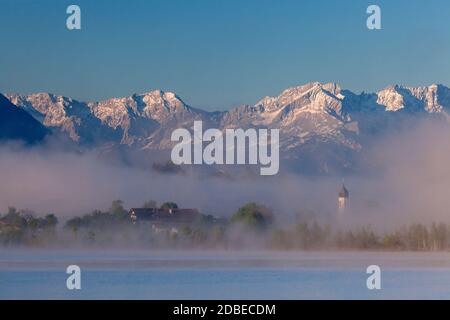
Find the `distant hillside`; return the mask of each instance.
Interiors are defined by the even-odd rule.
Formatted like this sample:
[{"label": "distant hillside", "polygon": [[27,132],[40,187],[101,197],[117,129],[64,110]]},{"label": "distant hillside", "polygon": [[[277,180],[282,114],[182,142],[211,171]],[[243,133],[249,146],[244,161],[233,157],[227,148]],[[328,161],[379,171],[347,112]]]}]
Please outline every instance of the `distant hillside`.
[{"label": "distant hillside", "polygon": [[36,143],[44,139],[45,136],[49,133],[48,129],[36,120],[24,110],[19,108],[14,105],[4,96],[0,94],[0,141],[18,140],[30,144]]}]

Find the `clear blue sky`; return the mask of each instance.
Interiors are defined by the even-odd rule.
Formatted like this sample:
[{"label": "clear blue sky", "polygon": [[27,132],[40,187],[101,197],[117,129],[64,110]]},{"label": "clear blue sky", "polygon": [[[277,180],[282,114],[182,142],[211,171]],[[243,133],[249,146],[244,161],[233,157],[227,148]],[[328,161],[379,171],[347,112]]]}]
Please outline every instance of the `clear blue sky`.
[{"label": "clear blue sky", "polygon": [[[356,91],[374,91],[395,83],[414,85],[424,85],[436,82],[450,85],[450,0],[389,0],[385,1],[335,0],[133,0],[0,0],[0,92],[26,92],[47,91],[84,100],[96,100],[159,89],[174,91],[190,105],[208,109],[224,109],[244,103],[253,103],[266,95],[275,95],[285,88],[312,81],[337,82],[346,88]],[[82,12],[82,31],[68,31],[65,26],[67,5],[74,3],[80,5]],[[369,4],[381,5],[383,31],[369,31],[366,27],[366,9]]]}]

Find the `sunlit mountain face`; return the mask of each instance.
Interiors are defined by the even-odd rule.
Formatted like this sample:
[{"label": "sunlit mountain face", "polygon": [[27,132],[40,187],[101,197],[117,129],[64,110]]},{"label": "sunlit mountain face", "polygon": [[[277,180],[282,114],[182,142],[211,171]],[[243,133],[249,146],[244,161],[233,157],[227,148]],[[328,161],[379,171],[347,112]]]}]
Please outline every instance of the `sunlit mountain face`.
[{"label": "sunlit mountain face", "polygon": [[275,97],[266,97],[253,105],[245,105],[222,112],[209,112],[188,105],[174,93],[157,90],[151,92],[97,102],[81,102],[71,98],[44,93],[26,95],[10,94],[2,100],[3,109],[10,110],[2,119],[21,115],[37,128],[24,133],[27,140],[41,140],[44,131],[43,126],[57,135],[66,137],[76,145],[105,151],[120,150],[142,153],[155,151],[165,153],[174,145],[170,138],[173,131],[178,128],[192,129],[194,121],[202,120],[205,128],[272,128],[280,129],[281,158],[291,168],[301,170],[305,173],[334,173],[352,171],[355,167],[355,163],[364,153],[371,141],[380,135],[395,131],[420,119],[428,118],[448,122],[450,107],[450,89],[441,85],[422,87],[391,86],[379,92],[356,94],[333,83],[324,84],[316,82],[288,89]]}]

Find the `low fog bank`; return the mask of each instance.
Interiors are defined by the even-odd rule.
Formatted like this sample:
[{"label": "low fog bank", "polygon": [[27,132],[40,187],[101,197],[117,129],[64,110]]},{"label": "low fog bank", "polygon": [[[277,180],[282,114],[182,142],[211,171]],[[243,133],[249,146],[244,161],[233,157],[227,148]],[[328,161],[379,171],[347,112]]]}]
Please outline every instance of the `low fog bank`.
[{"label": "low fog bank", "polygon": [[21,209],[29,209],[42,213],[54,213],[59,216],[68,217],[89,212],[95,209],[108,209],[113,199],[122,199],[127,208],[142,206],[147,200],[155,200],[160,204],[167,201],[173,201],[184,207],[199,208],[202,212],[219,216],[227,216],[245,203],[253,201],[265,204],[284,214],[299,208],[310,209],[324,207],[325,202],[316,195],[323,194],[330,199],[329,206],[333,206],[338,186],[332,181],[313,181],[294,176],[267,179],[255,177],[251,178],[233,179],[214,177],[205,178],[195,174],[178,175],[158,173],[152,170],[146,170],[106,162],[93,153],[82,153],[53,151],[39,148],[27,149],[2,146],[0,150],[0,174],[2,182],[0,186],[0,212],[5,212],[8,206],[14,206]]},{"label": "low fog bank", "polygon": [[159,202],[174,201],[182,207],[199,208],[203,213],[219,216],[229,216],[244,204],[253,201],[272,207],[275,216],[281,220],[297,216],[312,215],[320,219],[335,216],[337,211],[337,194],[344,178],[350,193],[350,207],[344,218],[346,225],[360,225],[369,224],[381,228],[387,228],[397,224],[416,222],[430,223],[435,221],[450,222],[450,166],[450,130],[447,124],[425,121],[412,128],[404,128],[380,138],[369,150],[364,150],[367,173],[344,177],[306,177],[294,174],[281,174],[275,177],[246,177],[231,179],[216,177],[206,178],[192,173],[183,175],[162,174],[155,171],[140,169],[103,160],[93,153],[88,152],[80,153],[45,147],[21,148],[16,146],[4,145],[0,147],[0,212],[6,212],[8,206],[14,206],[20,209],[29,209],[39,213],[54,213],[63,220],[73,216],[87,213],[95,209],[107,209],[115,198],[123,200],[126,208],[140,207],[148,200],[155,200]]}]

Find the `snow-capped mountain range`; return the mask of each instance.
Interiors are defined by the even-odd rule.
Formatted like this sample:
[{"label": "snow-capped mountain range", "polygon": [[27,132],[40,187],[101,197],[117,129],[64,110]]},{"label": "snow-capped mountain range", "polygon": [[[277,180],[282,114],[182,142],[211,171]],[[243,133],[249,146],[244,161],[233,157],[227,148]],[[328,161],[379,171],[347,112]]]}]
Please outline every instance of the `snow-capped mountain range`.
[{"label": "snow-capped mountain range", "polygon": [[6,97],[0,95],[0,142],[15,140],[21,140],[28,144],[39,143],[49,132],[49,130],[27,113],[13,105]]},{"label": "snow-capped mountain range", "polygon": [[403,117],[437,117],[446,121],[450,121],[450,89],[442,85],[433,84],[427,87],[409,87],[396,85],[372,94],[356,94],[333,83],[324,84],[316,82],[288,89],[275,97],[266,97],[253,105],[244,105],[224,112],[209,112],[189,106],[173,92],[153,91],[122,98],[115,98],[99,102],[81,102],[71,98],[44,93],[26,95],[14,94],[5,95],[13,104],[29,113],[33,117],[56,134],[63,134],[78,144],[95,148],[107,145],[119,145],[141,150],[169,150],[173,144],[170,140],[170,135],[174,129],[182,127],[191,129],[195,120],[202,120],[205,127],[224,128],[280,128],[281,155],[284,159],[295,161],[304,166],[317,166],[318,171],[330,171],[332,166],[345,168],[352,165],[347,154],[357,153],[364,148],[365,139],[395,123]]}]

